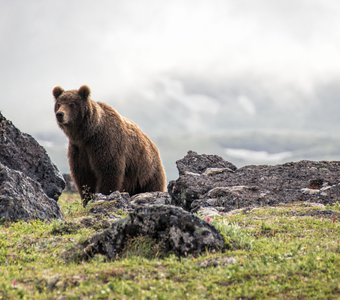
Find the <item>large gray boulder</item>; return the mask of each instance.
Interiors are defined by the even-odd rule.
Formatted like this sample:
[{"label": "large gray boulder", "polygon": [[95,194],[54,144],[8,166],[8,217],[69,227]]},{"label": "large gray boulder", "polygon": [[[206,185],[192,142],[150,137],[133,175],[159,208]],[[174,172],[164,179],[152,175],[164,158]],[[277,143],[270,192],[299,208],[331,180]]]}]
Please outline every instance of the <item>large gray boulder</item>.
[{"label": "large gray boulder", "polygon": [[0,163],[1,163],[11,169],[23,172],[27,176],[40,183],[47,196],[57,201],[65,186],[65,181],[55,165],[51,161],[45,150],[34,138],[27,134],[21,132],[8,120],[0,113]]},{"label": "large gray boulder", "polygon": [[192,214],[178,207],[169,205],[147,205],[136,207],[126,218],[113,223],[110,228],[96,234],[76,248],[73,256],[83,259],[87,259],[92,257],[96,254],[101,254],[106,256],[110,259],[114,259],[120,256],[129,241],[133,238],[143,236],[153,239],[160,247],[165,254],[169,253],[173,253],[179,256],[193,255],[197,255],[207,250],[212,251],[218,251],[224,248],[224,239],[214,227]]},{"label": "large gray boulder", "polygon": [[24,220],[39,219],[43,220],[62,219],[62,215],[57,202],[49,198],[44,192],[40,184],[23,173],[22,172],[13,170],[0,163],[0,219],[10,221]]},{"label": "large gray boulder", "polygon": [[238,168],[231,163],[222,159],[220,156],[214,155],[209,155],[203,154],[199,155],[195,152],[189,150],[188,153],[183,159],[177,161],[176,164],[180,175],[184,175],[189,173],[193,173],[200,174],[206,171],[207,168],[214,169],[229,169],[230,171],[234,171]]},{"label": "large gray boulder", "polygon": [[174,204],[182,207],[190,211],[195,211],[203,207],[213,207],[222,212],[249,206],[276,205],[280,203],[299,201],[317,202],[325,204],[334,203],[340,199],[340,161],[308,161],[292,162],[275,166],[261,165],[257,166],[253,165],[243,167],[238,169],[230,163],[215,155],[200,155],[190,150],[185,157],[177,162],[180,175],[178,179],[169,183],[168,190]]}]

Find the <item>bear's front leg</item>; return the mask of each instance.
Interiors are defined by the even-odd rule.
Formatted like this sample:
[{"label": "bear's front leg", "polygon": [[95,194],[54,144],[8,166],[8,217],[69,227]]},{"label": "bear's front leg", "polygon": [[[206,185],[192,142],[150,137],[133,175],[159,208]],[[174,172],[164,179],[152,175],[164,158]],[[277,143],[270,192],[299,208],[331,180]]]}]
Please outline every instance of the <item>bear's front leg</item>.
[{"label": "bear's front leg", "polygon": [[101,193],[105,195],[108,195],[115,191],[122,191],[123,181],[123,176],[117,176],[117,174],[108,174],[106,175],[101,176],[103,177],[98,178],[96,189],[96,193]]},{"label": "bear's front leg", "polygon": [[103,162],[103,155],[97,156],[92,160],[93,165],[93,169],[96,175],[96,193],[101,193],[105,195],[109,195],[111,193],[115,191],[122,191],[125,173],[125,160],[120,157],[119,159],[115,158],[111,158],[111,160]]},{"label": "bear's front leg", "polygon": [[95,193],[96,187],[96,181],[95,174],[93,173],[89,163],[88,157],[85,151],[80,151],[79,147],[70,143],[68,149],[68,156],[70,167],[72,177],[76,184],[78,191],[80,195],[83,200],[91,196],[89,194]]}]

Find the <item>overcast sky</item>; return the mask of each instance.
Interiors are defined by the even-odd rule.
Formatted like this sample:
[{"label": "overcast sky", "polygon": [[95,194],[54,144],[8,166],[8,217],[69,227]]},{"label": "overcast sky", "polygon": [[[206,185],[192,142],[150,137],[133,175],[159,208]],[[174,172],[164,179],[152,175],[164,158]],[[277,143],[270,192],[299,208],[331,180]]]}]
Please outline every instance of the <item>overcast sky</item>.
[{"label": "overcast sky", "polygon": [[[93,98],[109,102],[125,109],[122,113],[129,114],[129,99],[135,97],[130,106],[137,104],[144,99],[155,102],[159,110],[168,110],[169,106],[162,107],[165,98],[175,99],[173,104],[180,103],[195,116],[190,122],[194,128],[202,123],[200,112],[217,114],[226,98],[216,92],[223,86],[232,91],[237,86],[238,94],[232,94],[246,116],[255,116],[260,108],[259,100],[277,107],[283,110],[303,110],[306,105],[320,105],[319,88],[339,82],[340,74],[340,2],[336,0],[177,0],[167,1],[147,0],[123,1],[45,0],[0,0],[0,79],[2,90],[0,110],[22,130],[32,134],[43,131],[58,131],[53,114],[53,100],[51,93],[53,86],[60,85],[66,89],[74,89],[85,83],[91,87]],[[249,87],[261,97],[253,100],[246,92]],[[141,102],[137,110],[144,109]]]}]

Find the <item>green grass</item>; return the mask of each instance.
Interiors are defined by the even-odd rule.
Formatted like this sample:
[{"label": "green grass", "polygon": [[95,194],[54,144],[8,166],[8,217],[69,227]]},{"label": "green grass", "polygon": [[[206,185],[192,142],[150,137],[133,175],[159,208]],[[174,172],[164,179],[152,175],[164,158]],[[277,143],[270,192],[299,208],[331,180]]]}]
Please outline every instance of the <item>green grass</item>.
[{"label": "green grass", "polygon": [[[245,299],[339,299],[340,291],[340,247],[339,204],[323,207],[307,205],[302,203],[283,206],[243,210],[210,220],[224,236],[228,249],[223,253],[207,253],[199,257],[178,258],[174,256],[159,258],[160,248],[149,238],[138,238],[129,242],[125,253],[121,259],[116,261],[107,261],[105,257],[99,255],[87,262],[65,262],[63,254],[77,243],[86,239],[99,229],[89,214],[89,208],[83,208],[78,196],[66,194],[59,200],[66,222],[55,221],[48,223],[39,221],[8,223],[0,224],[0,299]],[[232,263],[224,263],[227,257],[233,258]]]}]

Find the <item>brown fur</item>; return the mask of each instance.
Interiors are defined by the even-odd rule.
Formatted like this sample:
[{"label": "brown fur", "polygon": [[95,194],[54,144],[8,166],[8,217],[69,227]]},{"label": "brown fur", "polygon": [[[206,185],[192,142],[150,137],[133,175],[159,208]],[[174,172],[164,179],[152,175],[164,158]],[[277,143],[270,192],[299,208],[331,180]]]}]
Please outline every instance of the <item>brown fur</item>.
[{"label": "brown fur", "polygon": [[87,86],[83,86],[78,90],[65,91],[59,87],[53,88],[53,94],[55,98],[55,111],[58,124],[69,138],[68,157],[72,175],[82,198],[86,197],[85,188],[87,192],[109,194],[114,191],[126,191],[131,195],[143,192],[166,191],[166,177],[157,147],[142,131],[136,124],[123,117],[114,109],[106,104],[89,99],[90,90]]}]

